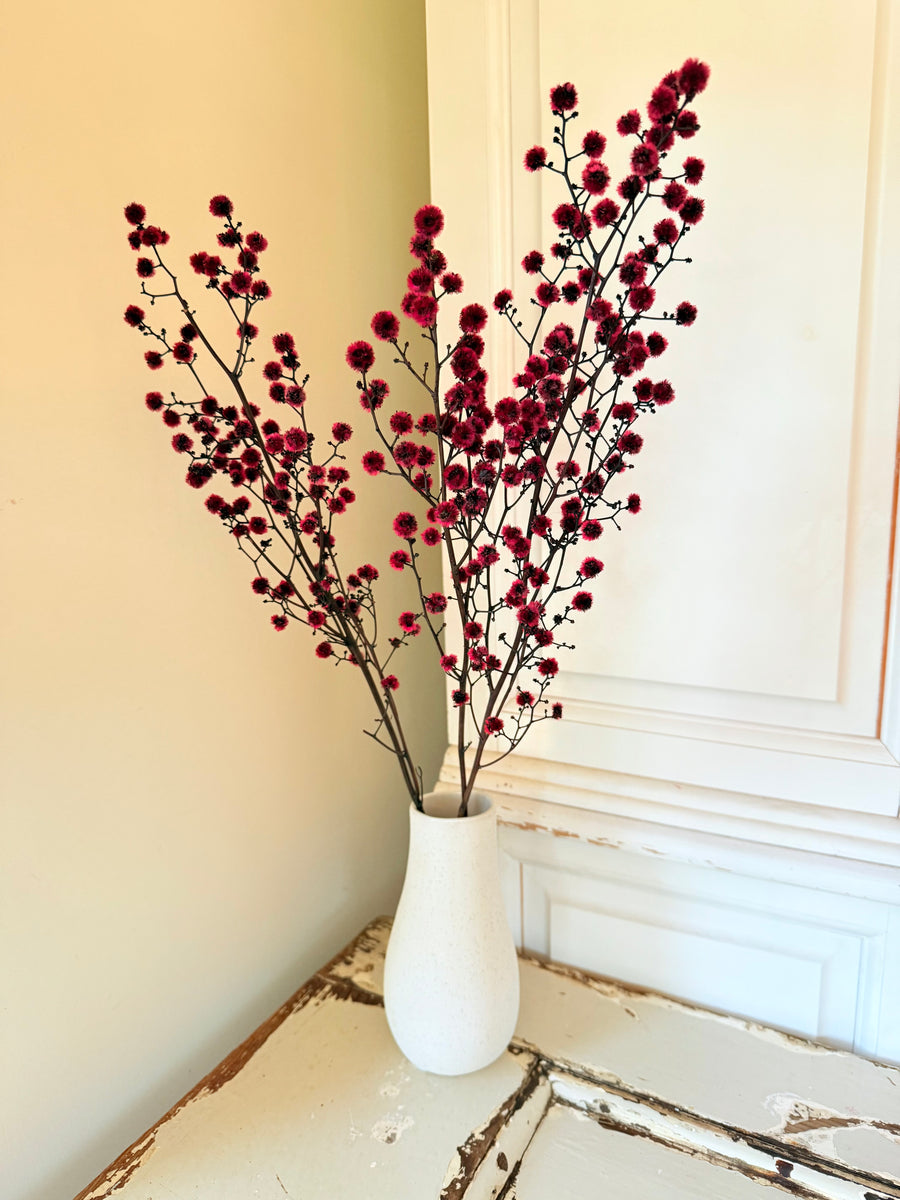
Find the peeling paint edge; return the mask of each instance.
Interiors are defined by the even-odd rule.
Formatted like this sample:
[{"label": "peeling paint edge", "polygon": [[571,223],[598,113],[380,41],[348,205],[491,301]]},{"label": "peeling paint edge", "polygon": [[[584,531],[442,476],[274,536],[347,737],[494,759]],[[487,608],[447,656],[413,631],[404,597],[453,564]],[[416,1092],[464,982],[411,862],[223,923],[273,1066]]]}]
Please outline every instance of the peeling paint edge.
[{"label": "peeling paint edge", "polygon": [[378,993],[366,990],[340,974],[331,974],[337,967],[349,965],[357,955],[366,953],[383,954],[384,933],[391,928],[392,920],[389,916],[381,916],[374,919],[349,943],[321,969],[303,984],[295,993],[147,1130],[126,1149],[76,1196],[74,1200],[106,1200],[123,1186],[153,1150],[158,1132],[186,1106],[205,1095],[214,1093],[238,1074],[281,1024],[291,1015],[317,998],[325,999],[330,995],[366,1004],[383,1005],[383,1000]]},{"label": "peeling paint edge", "polygon": [[[676,1153],[680,1153],[718,1168],[739,1174],[754,1182],[776,1187],[803,1200],[823,1200],[821,1191],[812,1189],[793,1179],[776,1165],[782,1159],[773,1159],[773,1166],[771,1170],[756,1166],[740,1158],[728,1156],[711,1148],[684,1140],[666,1137],[660,1130],[622,1120],[612,1115],[589,1107],[571,1098],[557,1095],[554,1103],[580,1113],[609,1132],[646,1139]],[[743,1132],[735,1128],[730,1134],[736,1144],[746,1144]]]},{"label": "peeling paint edge", "polygon": [[157,1122],[126,1149],[101,1173],[76,1195],[75,1200],[105,1200],[124,1185],[153,1150],[159,1131],[184,1108],[205,1095],[212,1094],[237,1075],[287,1018],[321,997],[325,999],[334,982],[316,974],[303,984],[290,998],[161,1117]]},{"label": "peeling paint edge", "polygon": [[453,1162],[457,1164],[454,1174],[444,1182],[439,1200],[462,1200],[481,1165],[493,1148],[500,1133],[507,1125],[511,1117],[522,1108],[546,1078],[543,1061],[540,1056],[511,1047],[512,1052],[518,1054],[527,1053],[532,1060],[521,1083],[494,1111],[489,1118],[458,1147]]},{"label": "peeling paint edge", "polygon": [[[581,1110],[601,1124],[607,1123],[624,1133],[641,1132],[641,1128],[622,1119],[604,1115],[565,1094],[567,1079],[578,1085],[594,1088],[610,1097],[644,1109],[676,1124],[692,1126],[731,1141],[739,1141],[749,1148],[776,1161],[781,1158],[814,1172],[821,1177],[845,1182],[855,1186],[874,1187],[886,1197],[900,1197],[900,1179],[878,1175],[834,1158],[824,1158],[802,1145],[780,1140],[776,1135],[759,1133],[730,1125],[666,1101],[654,1095],[636,1091],[614,1077],[592,1072],[581,1066],[559,1060],[546,1059],[545,1064],[555,1103],[562,1103]],[[691,1143],[675,1147],[692,1154]],[[662,1140],[644,1128],[643,1133],[655,1140]],[[759,1178],[769,1183],[778,1182],[763,1174]]]}]

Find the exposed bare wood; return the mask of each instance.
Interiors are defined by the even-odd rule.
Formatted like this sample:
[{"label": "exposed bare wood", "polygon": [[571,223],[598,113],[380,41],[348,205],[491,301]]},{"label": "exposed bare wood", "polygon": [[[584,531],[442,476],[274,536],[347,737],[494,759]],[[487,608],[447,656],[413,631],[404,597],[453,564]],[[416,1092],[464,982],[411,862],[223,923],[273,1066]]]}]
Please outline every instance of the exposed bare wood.
[{"label": "exposed bare wood", "polygon": [[215,1093],[239,1073],[248,1061],[286,1019],[322,994],[330,985],[330,981],[314,976],[304,984],[270,1017],[221,1062],[104,1171],[76,1196],[74,1200],[103,1200],[126,1183],[153,1149],[159,1130],[174,1119],[186,1106],[202,1095]]},{"label": "exposed bare wood", "polygon": [[[540,1057],[530,1056],[531,1065],[519,1088],[494,1112],[485,1124],[473,1132],[458,1149],[458,1166],[452,1177],[441,1190],[440,1200],[458,1200],[465,1195],[476,1172],[492,1149],[501,1130],[506,1127],[513,1114],[520,1110],[547,1075]],[[500,1169],[505,1170],[506,1155],[502,1151],[497,1155]]]}]

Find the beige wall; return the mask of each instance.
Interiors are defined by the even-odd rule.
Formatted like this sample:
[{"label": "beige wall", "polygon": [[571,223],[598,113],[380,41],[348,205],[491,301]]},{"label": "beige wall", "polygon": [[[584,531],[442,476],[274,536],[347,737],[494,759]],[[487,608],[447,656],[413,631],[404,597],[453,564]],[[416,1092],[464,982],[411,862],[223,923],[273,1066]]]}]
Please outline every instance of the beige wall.
[{"label": "beige wall", "polygon": [[[424,13],[419,0],[275,0],[256,6],[227,0],[159,1],[150,7],[95,0],[79,5],[38,0],[6,9],[0,57],[3,125],[2,452],[2,731],[2,1114],[3,1200],[54,1200],[74,1194],[368,919],[396,903],[405,849],[406,802],[393,761],[359,732],[370,714],[357,681],[316,661],[299,629],[277,636],[249,588],[248,566],[189,489],[160,422],[144,409],[143,343],[121,320],[136,287],[121,206],[136,198],[171,232],[176,257],[210,244],[216,228],[205,209],[210,194],[224,190],[269,238],[270,333],[287,326],[297,333],[321,426],[343,416],[361,425],[343,347],[366,332],[374,309],[400,301],[411,212],[428,196]],[[406,690],[416,701],[415,736],[430,785],[443,747],[442,686],[420,663]],[[347,524],[359,555],[386,561],[397,503],[374,485]]]}]

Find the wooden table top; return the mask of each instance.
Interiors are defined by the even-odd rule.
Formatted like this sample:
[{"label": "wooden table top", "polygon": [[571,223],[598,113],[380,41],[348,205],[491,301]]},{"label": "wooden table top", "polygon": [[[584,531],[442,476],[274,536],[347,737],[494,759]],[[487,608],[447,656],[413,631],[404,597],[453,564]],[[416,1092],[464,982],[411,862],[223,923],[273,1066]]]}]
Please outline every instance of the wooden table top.
[{"label": "wooden table top", "polygon": [[370,925],[85,1190],[75,1200],[257,1200],[564,1200],[610,1200],[652,1193],[657,1200],[764,1200],[763,1188],[832,1200],[876,1200],[900,1196],[900,1070],[524,954],[520,956],[522,1003],[515,1038],[498,1061],[472,1076],[441,1077],[419,1072],[394,1045],[384,1015],[380,983],[390,922],[381,918]]}]

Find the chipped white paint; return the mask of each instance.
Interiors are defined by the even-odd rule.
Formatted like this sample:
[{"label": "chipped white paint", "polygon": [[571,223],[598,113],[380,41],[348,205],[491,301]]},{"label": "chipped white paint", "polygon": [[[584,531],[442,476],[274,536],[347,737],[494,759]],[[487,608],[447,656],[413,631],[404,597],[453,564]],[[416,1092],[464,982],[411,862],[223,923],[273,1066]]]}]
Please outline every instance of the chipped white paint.
[{"label": "chipped white paint", "polygon": [[602,1128],[577,1110],[557,1105],[550,1110],[525,1157],[514,1193],[516,1200],[546,1200],[558,1196],[593,1198],[651,1195],[672,1200],[763,1200],[761,1185],[721,1166],[674,1152],[643,1137],[628,1136]]},{"label": "chipped white paint", "polygon": [[[285,1192],[299,1200],[320,1196],[391,1200],[436,1197],[453,1154],[485,1116],[520,1085],[526,1065],[510,1052],[480,1074],[444,1081],[409,1068],[391,1038],[381,1006],[345,999],[327,988],[288,1016],[237,1072],[218,1087],[204,1088],[147,1136],[126,1163],[85,1192],[81,1200],[147,1200],[148,1196],[189,1195],[199,1200],[284,1200]],[[402,1107],[379,1095],[378,1084],[386,1078],[403,1079]]]},{"label": "chipped white paint", "polygon": [[399,1112],[378,1121],[372,1126],[371,1137],[387,1145],[391,1145],[399,1139],[406,1130],[412,1127],[415,1123],[412,1117]]},{"label": "chipped white paint", "polygon": [[378,1089],[378,1094],[384,1097],[396,1097],[400,1095],[404,1086],[410,1082],[411,1076],[406,1070],[402,1069],[392,1068],[385,1073],[384,1080]]},{"label": "chipped white paint", "polygon": [[838,1111],[790,1093],[778,1093],[766,1098],[766,1106],[779,1120],[767,1133],[790,1144],[804,1147],[823,1157],[840,1160],[846,1157],[848,1145],[855,1147],[864,1142],[867,1147],[867,1161],[871,1167],[896,1177],[900,1152],[900,1121],[885,1122],[883,1118],[868,1116],[848,1105]]},{"label": "chipped white paint", "polygon": [[[776,1093],[766,1098],[765,1107],[777,1118],[777,1122],[767,1132],[775,1136],[785,1136],[786,1129],[800,1122],[840,1119],[841,1114],[817,1106],[815,1110],[799,1096],[793,1093]],[[835,1153],[835,1129],[833,1125],[820,1125],[816,1128],[808,1129],[801,1141],[812,1150],[827,1157],[833,1157]]]},{"label": "chipped white paint", "polygon": [[[844,1116],[851,1122],[836,1141],[838,1161],[900,1181],[900,1146],[892,1137],[851,1123],[861,1114],[876,1114],[883,1123],[900,1128],[900,1070],[784,1035],[766,1027],[594,979],[582,973],[526,960],[523,965],[523,999],[517,1036],[552,1059],[586,1068],[599,1078],[663,1100],[691,1114],[754,1133],[765,1134],[773,1124],[767,1101],[776,1091],[796,1093],[814,1107]],[[785,1140],[802,1146],[803,1134],[785,1135]]]},{"label": "chipped white paint", "polygon": [[215,1072],[77,1200],[147,1200],[147,1196],[188,1195],[197,1200],[301,1200],[322,1195],[337,1200],[494,1200],[516,1171],[515,1200],[545,1200],[549,1196],[653,1193],[662,1200],[761,1200],[760,1188],[782,1184],[814,1200],[900,1197],[900,1071],[528,957],[521,959],[522,1010],[513,1045],[493,1066],[469,1076],[443,1077],[421,1073],[402,1059],[388,1032],[379,992],[387,925],[377,921],[343,954],[313,979],[264,1031]]},{"label": "chipped white paint", "polygon": [[[551,1072],[550,1077],[555,1101],[583,1110],[578,1115],[584,1119],[595,1118],[608,1130],[613,1123],[622,1131],[635,1133],[654,1142],[660,1147],[670,1147],[699,1160],[704,1160],[717,1168],[713,1175],[720,1180],[719,1186],[727,1189],[728,1183],[722,1181],[721,1169],[726,1168],[767,1184],[778,1171],[772,1154],[712,1125],[657,1110],[648,1103],[635,1101],[593,1084],[588,1084],[564,1072]],[[829,1200],[860,1200],[860,1185],[847,1179],[830,1177],[806,1165],[785,1158],[780,1160],[793,1183]],[[606,1142],[597,1138],[598,1152],[606,1156]],[[726,1189],[721,1195],[731,1195]],[[524,1191],[521,1200],[529,1194]]]},{"label": "chipped white paint", "polygon": [[[449,1189],[454,1185],[462,1189],[458,1194],[468,1200],[494,1200],[517,1162],[524,1156],[553,1099],[551,1084],[547,1078],[542,1077],[533,1091],[519,1108],[508,1117],[466,1187],[465,1182],[465,1167],[458,1152],[447,1170],[441,1197],[455,1195]],[[477,1130],[473,1131],[473,1141],[488,1133],[494,1118],[492,1114]]]}]

